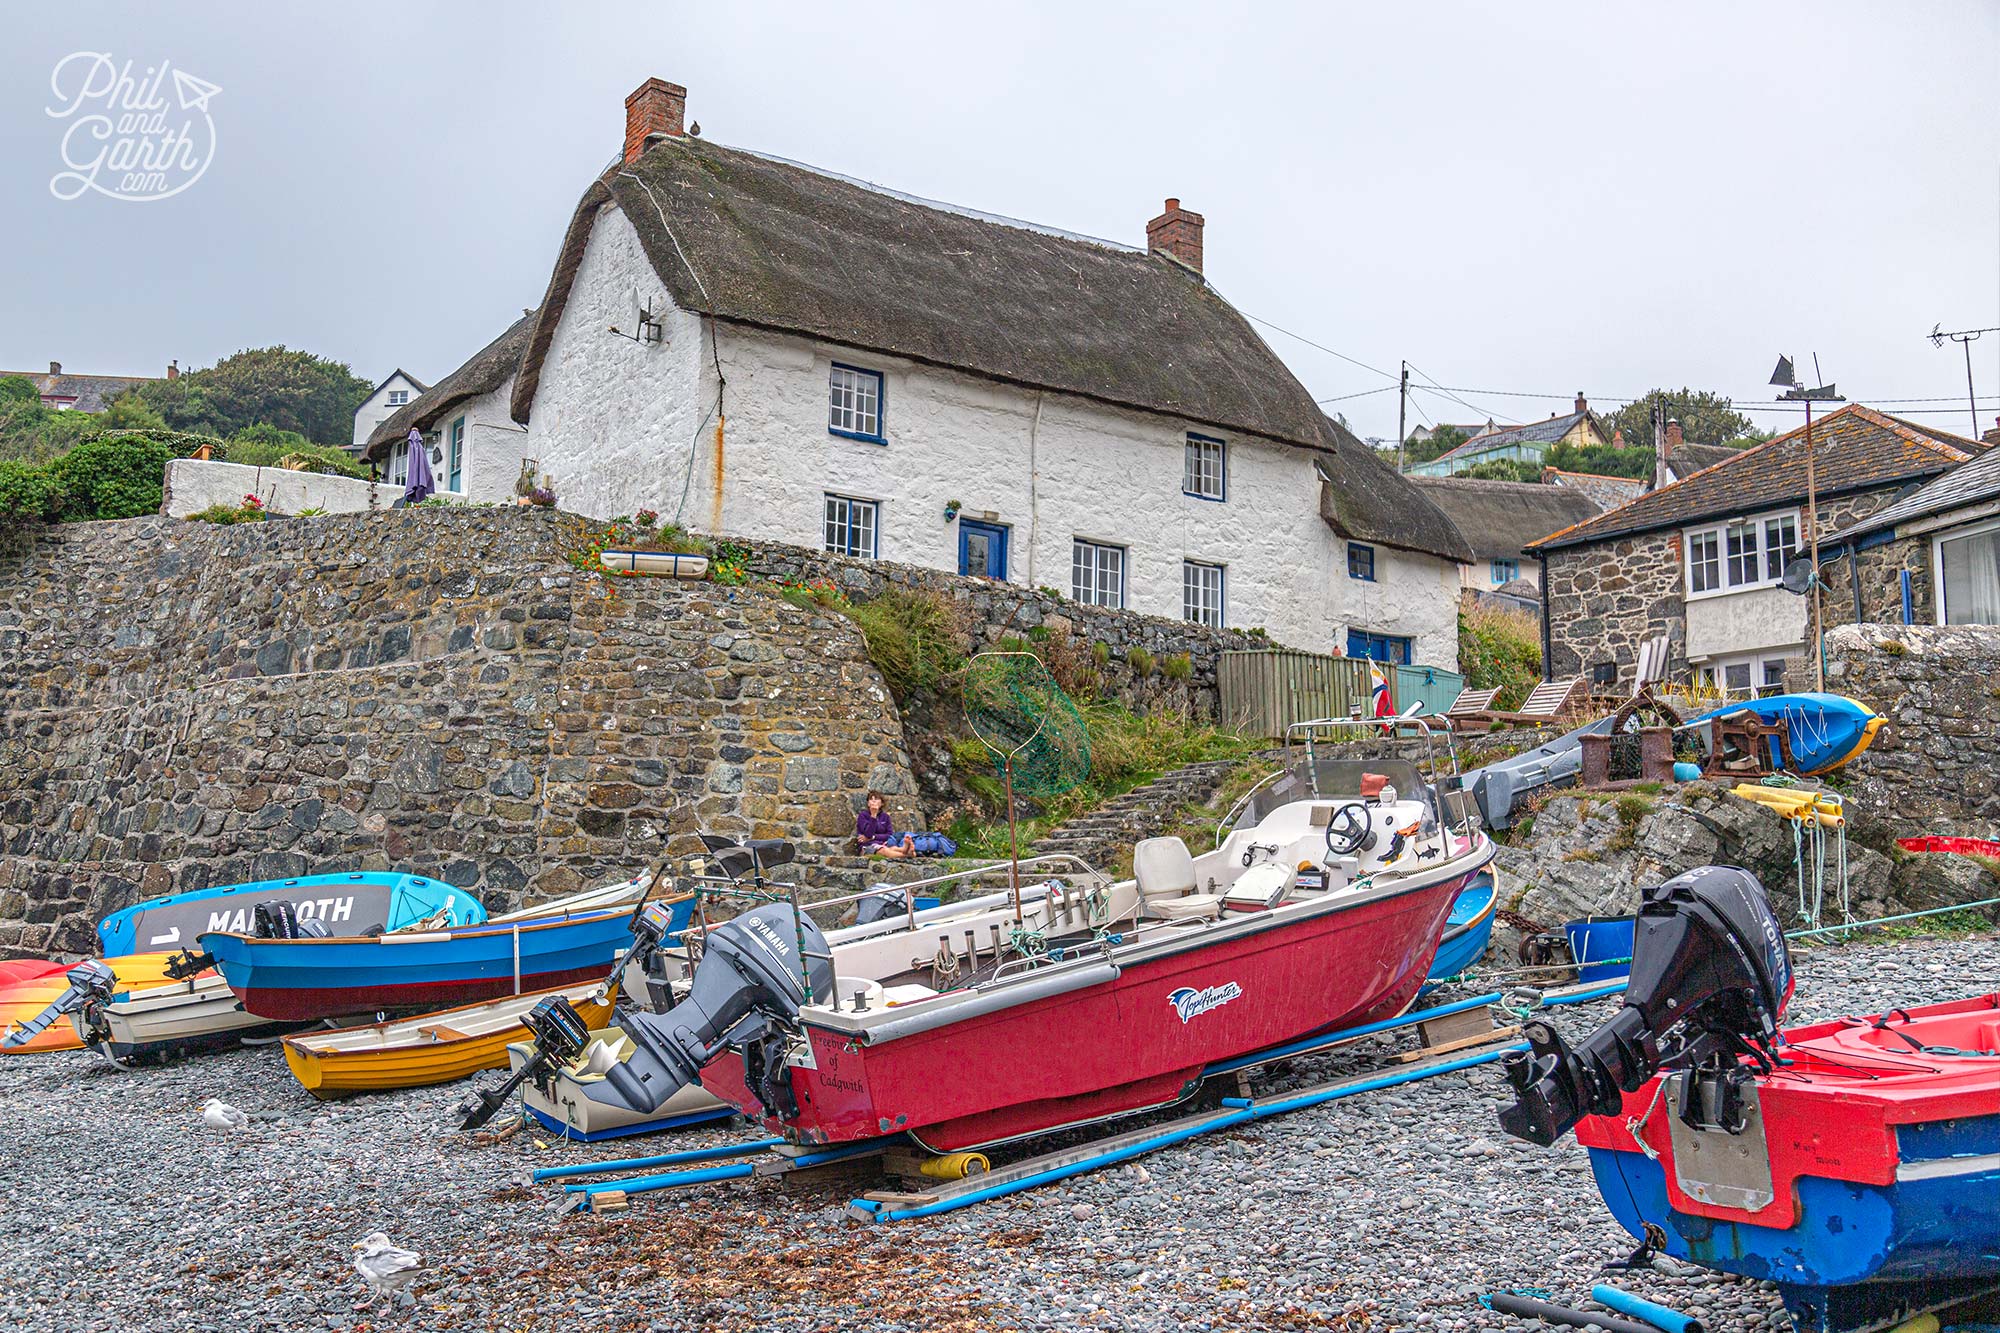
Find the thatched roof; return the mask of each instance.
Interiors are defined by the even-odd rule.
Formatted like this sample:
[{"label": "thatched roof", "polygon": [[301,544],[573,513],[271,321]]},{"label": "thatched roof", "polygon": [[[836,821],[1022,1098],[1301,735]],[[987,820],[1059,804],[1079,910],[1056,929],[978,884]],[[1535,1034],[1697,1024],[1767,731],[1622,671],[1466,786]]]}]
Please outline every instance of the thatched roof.
[{"label": "thatched roof", "polygon": [[1322,480],[1320,507],[1322,518],[1339,534],[1350,539],[1423,552],[1458,563],[1471,561],[1473,552],[1448,515],[1389,462],[1335,422],[1328,421],[1328,428],[1340,444],[1334,453],[1315,457]]},{"label": "thatched roof", "polygon": [[804,166],[691,137],[659,141],[635,163],[615,166],[586,190],[568,229],[514,388],[512,416],[527,422],[546,356],[595,220],[607,205],[623,211],[676,304],[722,321],[810,337],[1023,386],[1053,390],[1270,439],[1309,450],[1356,491],[1354,524],[1384,543],[1449,555],[1458,547],[1450,525],[1357,441],[1328,421],[1296,378],[1243,317],[1194,271],[1166,256],[925,202]]},{"label": "thatched roof", "polygon": [[439,421],[464,402],[497,389],[517,372],[534,325],[535,313],[532,309],[464,364],[384,420],[369,436],[359,456],[365,461],[384,457],[391,445],[405,438],[412,427],[427,433]]},{"label": "thatched roof", "polygon": [[1411,482],[1449,517],[1478,559],[1516,559],[1530,543],[1601,512],[1602,507],[1580,489],[1552,485],[1454,477],[1412,477]]}]

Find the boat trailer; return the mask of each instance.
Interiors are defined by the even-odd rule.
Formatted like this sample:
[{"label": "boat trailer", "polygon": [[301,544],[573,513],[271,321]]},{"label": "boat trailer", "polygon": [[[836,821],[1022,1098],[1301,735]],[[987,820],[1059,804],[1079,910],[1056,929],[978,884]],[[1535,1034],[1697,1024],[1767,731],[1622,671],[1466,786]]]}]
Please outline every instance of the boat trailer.
[{"label": "boat trailer", "polygon": [[[874,1223],[927,1217],[1061,1181],[1130,1160],[1190,1139],[1323,1104],[1496,1062],[1510,1052],[1526,1049],[1515,1026],[1497,1026],[1488,1014],[1497,1005],[1514,1014],[1608,998],[1624,991],[1622,980],[1549,991],[1490,992],[1385,1020],[1305,1038],[1216,1063],[1203,1070],[1202,1081],[1234,1077],[1238,1095],[1222,1097],[1220,1106],[994,1167],[977,1151],[924,1156],[901,1134],[821,1148],[769,1137],[657,1155],[539,1169],[532,1174],[535,1182],[562,1181],[560,1212],[624,1212],[636,1194],[729,1181],[746,1182],[832,1168],[846,1171],[873,1161],[903,1188],[868,1191],[847,1203],[850,1216]],[[1250,1070],[1379,1034],[1416,1030],[1424,1044],[1389,1056],[1384,1066],[1304,1089],[1253,1098],[1245,1077]]]}]

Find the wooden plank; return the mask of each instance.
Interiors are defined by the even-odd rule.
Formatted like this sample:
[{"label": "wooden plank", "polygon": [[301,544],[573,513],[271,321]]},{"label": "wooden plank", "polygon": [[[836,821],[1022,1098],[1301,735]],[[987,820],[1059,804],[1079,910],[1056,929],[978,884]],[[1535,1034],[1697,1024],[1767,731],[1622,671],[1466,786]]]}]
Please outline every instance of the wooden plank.
[{"label": "wooden plank", "polygon": [[1520,1029],[1518,1024],[1475,1034],[1456,1040],[1398,1054],[1392,1057],[1392,1064],[1406,1064],[1438,1055],[1511,1039],[1519,1035]]},{"label": "wooden plank", "polygon": [[1427,1020],[1417,1025],[1420,1044],[1424,1047],[1433,1049],[1469,1036],[1490,1033],[1495,1026],[1489,1012],[1483,1008],[1464,1011]]},{"label": "wooden plank", "polygon": [[919,1207],[937,1202],[940,1196],[935,1193],[908,1192],[888,1190],[863,1191],[861,1196],[864,1200],[883,1204],[894,1208]]}]

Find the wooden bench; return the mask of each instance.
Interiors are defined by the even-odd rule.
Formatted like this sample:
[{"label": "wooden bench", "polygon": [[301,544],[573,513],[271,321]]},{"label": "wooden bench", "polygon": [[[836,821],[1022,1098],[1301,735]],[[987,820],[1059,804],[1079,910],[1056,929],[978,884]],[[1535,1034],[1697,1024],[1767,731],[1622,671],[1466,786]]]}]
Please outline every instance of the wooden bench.
[{"label": "wooden bench", "polygon": [[1536,726],[1549,724],[1556,719],[1581,707],[1587,695],[1587,683],[1583,677],[1574,677],[1566,680],[1546,680],[1537,685],[1518,710],[1492,712],[1487,715],[1500,721],[1522,725]]}]

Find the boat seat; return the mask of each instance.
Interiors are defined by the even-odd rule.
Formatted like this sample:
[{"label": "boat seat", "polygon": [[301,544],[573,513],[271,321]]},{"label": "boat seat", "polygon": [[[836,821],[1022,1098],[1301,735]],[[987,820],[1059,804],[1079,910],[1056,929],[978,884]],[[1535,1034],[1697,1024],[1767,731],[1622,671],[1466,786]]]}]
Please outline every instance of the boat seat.
[{"label": "boat seat", "polygon": [[1245,870],[1222,897],[1222,909],[1229,911],[1265,911],[1275,908],[1293,884],[1293,873],[1282,864],[1267,862]]},{"label": "boat seat", "polygon": [[1141,840],[1134,847],[1134,877],[1147,914],[1162,919],[1185,919],[1215,916],[1222,907],[1222,895],[1196,892],[1197,878],[1192,855],[1183,840],[1176,835]]},{"label": "boat seat", "polygon": [[443,1025],[427,1025],[418,1028],[418,1035],[433,1041],[440,1042],[466,1040],[468,1035],[454,1028]]}]

